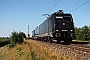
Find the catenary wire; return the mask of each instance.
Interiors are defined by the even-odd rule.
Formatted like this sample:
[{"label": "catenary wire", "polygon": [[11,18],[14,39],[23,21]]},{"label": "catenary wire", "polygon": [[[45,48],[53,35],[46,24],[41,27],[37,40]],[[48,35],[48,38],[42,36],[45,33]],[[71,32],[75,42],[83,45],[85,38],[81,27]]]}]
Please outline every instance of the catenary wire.
[{"label": "catenary wire", "polygon": [[69,12],[72,12],[76,10],[84,5],[89,2],[90,2],[90,0],[88,0],[82,4],[74,9]]},{"label": "catenary wire", "polygon": [[75,6],[79,4],[82,0],[79,0],[79,1],[74,4],[74,5],[67,9],[68,11],[72,10]]},{"label": "catenary wire", "polygon": [[50,4],[51,0],[49,0],[49,1],[45,7],[42,11],[40,15],[38,15],[38,17],[34,20],[38,21],[38,19],[39,19],[41,15],[45,10],[48,6]]},{"label": "catenary wire", "polygon": [[48,10],[48,13],[54,9],[59,3],[61,0],[59,0],[50,10],[49,12]]}]

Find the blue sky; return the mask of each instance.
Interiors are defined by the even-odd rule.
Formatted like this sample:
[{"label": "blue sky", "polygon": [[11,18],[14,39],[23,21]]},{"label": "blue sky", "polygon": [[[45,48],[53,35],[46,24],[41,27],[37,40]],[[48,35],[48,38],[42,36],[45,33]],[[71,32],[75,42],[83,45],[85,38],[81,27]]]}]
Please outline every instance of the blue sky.
[{"label": "blue sky", "polygon": [[[57,11],[61,9],[65,11],[63,12],[70,13],[72,14],[75,25],[75,27],[81,27],[85,25],[86,25],[90,26],[90,1],[79,8],[77,9],[75,9],[87,1],[89,0],[60,0],[62,1],[58,0],[0,0],[0,37],[5,36],[5,37],[10,35],[11,33],[11,32],[15,31],[17,32],[22,31],[26,33],[26,34],[28,33],[27,28],[29,24],[30,26],[30,33],[33,29],[31,28],[34,28],[45,20],[45,17],[41,15],[48,13],[48,14],[52,14],[52,13]],[[56,3],[56,7],[55,5]]]}]

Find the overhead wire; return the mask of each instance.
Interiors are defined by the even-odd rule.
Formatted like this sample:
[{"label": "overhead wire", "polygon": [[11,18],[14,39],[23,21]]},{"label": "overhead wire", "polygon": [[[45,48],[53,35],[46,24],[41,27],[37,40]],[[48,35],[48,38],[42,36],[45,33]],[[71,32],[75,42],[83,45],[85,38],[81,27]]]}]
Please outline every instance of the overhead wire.
[{"label": "overhead wire", "polygon": [[[52,6],[53,3],[55,2],[55,0],[52,1],[50,0],[49,3],[47,5],[46,8],[49,8],[47,10],[49,10],[51,5]],[[43,17],[39,19],[40,21],[45,19],[42,19]],[[50,15],[46,12],[46,14]],[[42,14],[42,16],[45,16]],[[42,12],[42,13],[44,13]],[[44,9],[45,10],[45,9]]]},{"label": "overhead wire", "polygon": [[[45,7],[42,11],[41,14],[43,13],[50,3],[52,1],[50,0],[49,1]],[[39,16],[36,18],[36,22],[38,18],[39,19],[41,15],[37,15]]]},{"label": "overhead wire", "polygon": [[[50,6],[48,10],[49,10],[48,13],[52,11],[59,4],[59,2],[62,1],[60,0],[56,3],[56,0],[53,1],[55,2],[55,5],[50,9]],[[87,1],[82,4],[74,9],[71,10],[72,13],[75,10],[86,4],[86,3],[88,3],[90,0]],[[49,1],[45,8],[43,9],[42,13],[43,13],[43,11],[45,11],[45,10],[48,6],[50,4],[51,0]],[[74,8],[74,6],[75,6],[80,3],[82,0],[78,1],[75,5],[70,8]],[[50,10],[49,9],[50,9]],[[37,19],[36,19],[37,20]]]},{"label": "overhead wire", "polygon": [[[61,0],[59,0],[56,4],[56,0],[55,0],[52,2],[54,3],[54,1],[55,1],[55,5],[52,7],[54,8],[51,8],[49,12],[55,8]],[[49,2],[43,10],[42,13],[40,14],[42,14],[44,10],[45,12],[46,7],[47,8],[51,1],[51,0]],[[50,6],[51,6],[52,5],[50,5]],[[50,8],[50,7],[49,6],[49,8]],[[48,10],[49,10],[49,9],[48,8]],[[36,20],[37,20],[37,19],[36,18]]]},{"label": "overhead wire", "polygon": [[72,8],[79,4],[82,0],[79,1],[74,5],[70,8]]},{"label": "overhead wire", "polygon": [[59,3],[61,0],[59,0],[48,12],[48,13],[54,9]]},{"label": "overhead wire", "polygon": [[[49,14],[49,12],[53,10],[59,3],[61,0],[59,0],[56,4],[56,0],[54,0],[52,4],[51,5],[55,2],[55,5],[50,9],[51,10],[46,13]],[[49,8],[50,8],[50,7],[49,6]],[[48,10],[49,10],[49,9],[48,8]]]},{"label": "overhead wire", "polygon": [[43,10],[42,12],[47,8],[51,1],[51,0],[49,2]]},{"label": "overhead wire", "polygon": [[83,0],[79,0],[79,1],[74,4],[74,5],[67,9],[69,11],[72,9],[82,1]]},{"label": "overhead wire", "polygon": [[82,4],[74,9],[69,12],[72,12],[76,10],[84,5],[89,2],[90,2],[90,0],[88,0]]},{"label": "overhead wire", "polygon": [[[54,2],[57,3],[55,2],[57,1],[53,0],[52,4],[50,4],[49,8],[48,6],[48,10],[49,10],[54,3]],[[48,11],[46,12],[48,13]]]},{"label": "overhead wire", "polygon": [[[77,7],[76,8],[74,8],[76,5],[78,5],[82,0],[78,1],[76,4],[72,6],[71,8],[74,8],[74,9],[71,10],[70,12],[72,12],[81,7],[87,3],[90,2],[90,0],[88,0],[82,4],[84,3]],[[56,0],[52,1],[55,2],[55,5],[50,9],[50,6],[48,10],[49,10],[47,13],[51,12],[60,3],[61,0],[60,0],[56,3]],[[43,14],[43,11],[45,11],[45,10],[48,6],[50,4],[51,0],[49,1],[49,3],[46,5],[46,7],[44,8],[44,10],[42,11]],[[52,4],[54,4],[52,3]],[[50,10],[49,9],[50,9]]]}]

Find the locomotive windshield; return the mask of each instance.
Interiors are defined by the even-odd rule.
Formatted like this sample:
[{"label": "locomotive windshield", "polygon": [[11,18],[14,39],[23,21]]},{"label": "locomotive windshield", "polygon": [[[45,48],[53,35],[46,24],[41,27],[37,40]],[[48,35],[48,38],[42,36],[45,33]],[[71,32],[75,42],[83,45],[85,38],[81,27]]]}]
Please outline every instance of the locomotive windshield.
[{"label": "locomotive windshield", "polygon": [[63,20],[63,16],[56,16],[56,20],[57,22],[61,22]]},{"label": "locomotive windshield", "polygon": [[71,16],[56,16],[56,20],[59,22],[63,20],[64,21],[72,21]]},{"label": "locomotive windshield", "polygon": [[64,14],[62,15],[56,15],[55,18],[55,29],[59,31],[62,30],[62,31],[65,30],[69,30],[73,29],[73,20],[71,15],[69,14]]},{"label": "locomotive windshield", "polygon": [[64,18],[64,21],[71,21],[71,20],[70,16],[64,16],[63,20]]}]

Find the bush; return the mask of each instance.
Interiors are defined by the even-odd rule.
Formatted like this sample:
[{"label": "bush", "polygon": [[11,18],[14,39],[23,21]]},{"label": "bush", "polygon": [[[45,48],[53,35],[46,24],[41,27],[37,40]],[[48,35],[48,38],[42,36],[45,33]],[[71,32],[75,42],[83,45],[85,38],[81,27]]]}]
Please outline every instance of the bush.
[{"label": "bush", "polygon": [[26,39],[26,35],[22,32],[19,32],[18,35],[18,43],[22,43],[24,40],[25,37]]},{"label": "bush", "polygon": [[25,33],[21,32],[19,32],[19,33],[14,31],[14,32],[11,33],[11,38],[10,43],[10,47],[13,47],[17,44],[19,44],[23,42],[24,41],[24,37],[25,39],[26,37]]},{"label": "bush", "polygon": [[87,25],[84,26],[80,28],[75,27],[76,39],[79,40],[85,40],[90,41],[90,26],[85,26]]},{"label": "bush", "polygon": [[9,47],[12,48],[16,45],[15,43],[10,41]]}]

